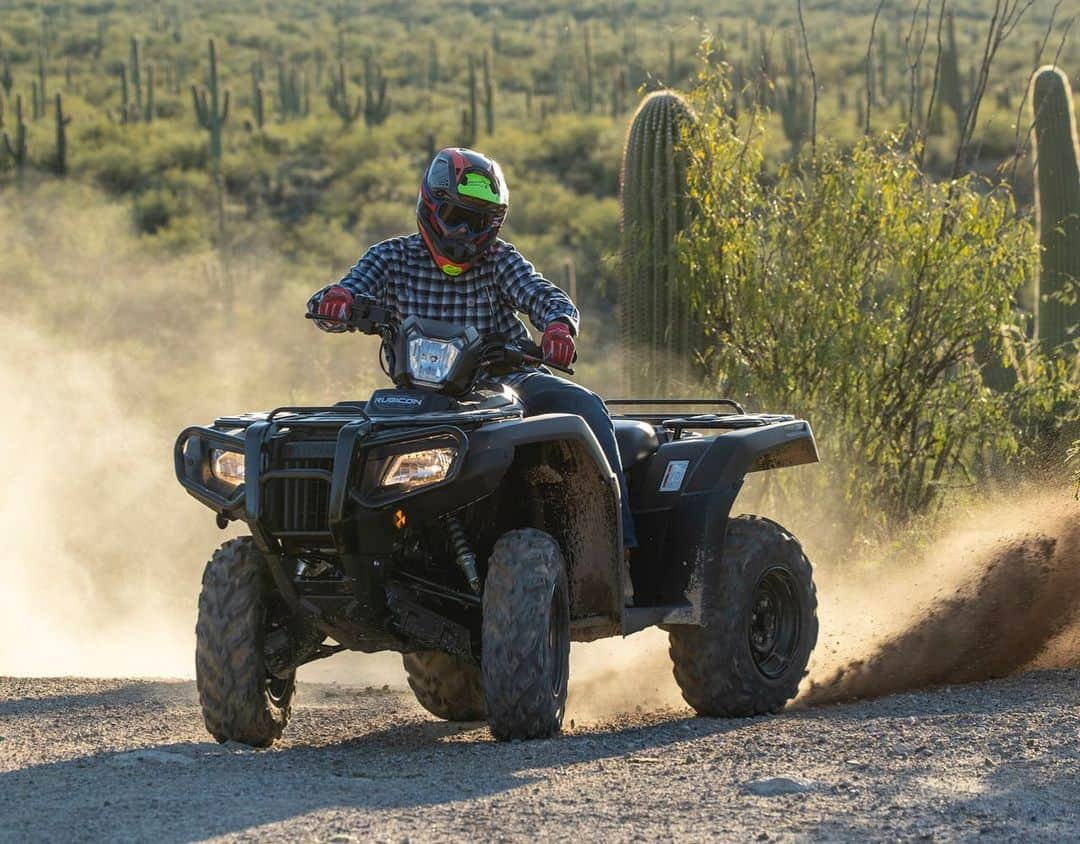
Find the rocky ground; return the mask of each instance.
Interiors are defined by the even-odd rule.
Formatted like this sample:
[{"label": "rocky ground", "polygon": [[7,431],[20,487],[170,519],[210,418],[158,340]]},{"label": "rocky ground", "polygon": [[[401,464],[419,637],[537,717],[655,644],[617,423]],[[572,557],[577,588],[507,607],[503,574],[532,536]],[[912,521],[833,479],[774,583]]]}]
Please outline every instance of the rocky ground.
[{"label": "rocky ground", "polygon": [[532,838],[625,840],[968,839],[1061,841],[1080,838],[1080,670],[1027,673],[1010,679],[901,694],[873,701],[791,710],[781,715],[740,721],[699,719],[672,709],[570,725],[557,740],[496,745],[483,725],[451,725],[433,720],[402,690],[301,684],[293,722],[284,739],[269,752],[212,743],[202,727],[193,684],[186,682],[0,679],[0,839],[185,841],[209,838],[333,841]]}]

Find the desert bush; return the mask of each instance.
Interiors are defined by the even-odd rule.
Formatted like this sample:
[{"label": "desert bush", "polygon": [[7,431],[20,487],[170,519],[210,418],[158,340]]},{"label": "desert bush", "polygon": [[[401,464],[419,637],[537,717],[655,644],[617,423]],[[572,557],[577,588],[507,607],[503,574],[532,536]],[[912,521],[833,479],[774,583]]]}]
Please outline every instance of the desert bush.
[{"label": "desert bush", "polygon": [[[945,487],[973,482],[978,474],[1022,455],[1023,427],[1052,421],[1066,395],[1065,376],[1025,341],[1025,316],[1014,305],[1014,297],[1037,271],[1038,251],[1031,223],[1017,215],[1010,191],[968,177],[952,182],[932,182],[920,171],[916,156],[895,137],[867,138],[846,152],[820,143],[816,154],[782,166],[767,188],[758,177],[767,137],[756,120],[736,126],[725,112],[726,82],[719,72],[706,80],[699,98],[703,121],[700,132],[686,139],[691,152],[690,193],[698,211],[683,241],[693,303],[709,336],[700,357],[713,381],[759,408],[791,410],[814,419],[826,459],[825,481],[844,491],[847,503],[870,523],[896,521],[932,507]],[[998,372],[1007,366],[1011,384],[987,383],[991,363]]]}]

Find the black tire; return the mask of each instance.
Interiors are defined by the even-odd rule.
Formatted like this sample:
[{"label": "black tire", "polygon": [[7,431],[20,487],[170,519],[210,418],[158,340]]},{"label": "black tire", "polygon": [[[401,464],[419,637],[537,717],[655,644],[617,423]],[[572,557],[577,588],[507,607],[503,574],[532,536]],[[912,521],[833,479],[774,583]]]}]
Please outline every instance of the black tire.
[{"label": "black tire", "polygon": [[779,524],[757,516],[739,516],[729,521],[721,564],[709,575],[715,578],[702,626],[673,626],[669,628],[670,651],[676,680],[687,703],[701,715],[719,717],[743,717],[778,711],[796,694],[818,636],[817,602],[811,566],[798,541]]},{"label": "black tire", "polygon": [[403,655],[403,663],[408,675],[408,682],[421,706],[434,715],[447,721],[482,721],[488,716],[484,701],[482,676],[479,668],[457,657],[438,651],[423,651]]},{"label": "black tire", "polygon": [[295,673],[284,680],[270,675],[264,664],[263,641],[266,630],[269,600],[266,567],[249,536],[225,542],[205,567],[198,607],[196,662],[196,680],[205,726],[218,742],[235,741],[257,747],[267,747],[279,738],[288,722],[295,688]]},{"label": "black tire", "polygon": [[566,704],[570,649],[569,598],[566,569],[561,549],[551,536],[534,528],[509,531],[496,542],[489,560],[483,598],[482,647],[482,675],[489,724],[496,740],[546,738],[560,732]]}]

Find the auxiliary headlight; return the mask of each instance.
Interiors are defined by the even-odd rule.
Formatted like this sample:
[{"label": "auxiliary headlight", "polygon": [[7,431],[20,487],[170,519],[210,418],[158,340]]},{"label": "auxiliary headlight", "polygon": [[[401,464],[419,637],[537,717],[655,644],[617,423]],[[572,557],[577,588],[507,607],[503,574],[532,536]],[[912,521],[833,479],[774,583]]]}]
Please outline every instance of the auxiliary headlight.
[{"label": "auxiliary headlight", "polygon": [[398,455],[391,458],[383,475],[379,486],[386,487],[394,486],[413,489],[445,480],[458,450],[449,446],[425,450]]},{"label": "auxiliary headlight", "polygon": [[239,486],[245,482],[245,456],[241,453],[214,448],[211,452],[211,460],[210,465],[212,474],[219,480],[233,486]]}]

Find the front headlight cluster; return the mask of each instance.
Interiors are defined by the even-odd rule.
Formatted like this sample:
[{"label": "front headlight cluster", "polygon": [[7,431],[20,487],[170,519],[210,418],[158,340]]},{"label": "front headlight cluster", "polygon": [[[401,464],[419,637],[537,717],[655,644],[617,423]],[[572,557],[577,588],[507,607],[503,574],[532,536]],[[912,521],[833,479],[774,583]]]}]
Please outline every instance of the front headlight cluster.
[{"label": "front headlight cluster", "polygon": [[409,374],[413,382],[418,385],[437,388],[449,379],[456,361],[460,353],[460,342],[436,340],[425,337],[411,337],[408,341],[408,358]]},{"label": "front headlight cluster", "polygon": [[450,447],[441,447],[397,455],[390,459],[380,481],[380,487],[393,487],[404,490],[411,490],[445,480],[457,454],[457,449]]},{"label": "front headlight cluster", "polygon": [[211,452],[210,468],[214,477],[227,484],[236,487],[244,483],[245,479],[245,455],[241,453],[215,448]]}]

